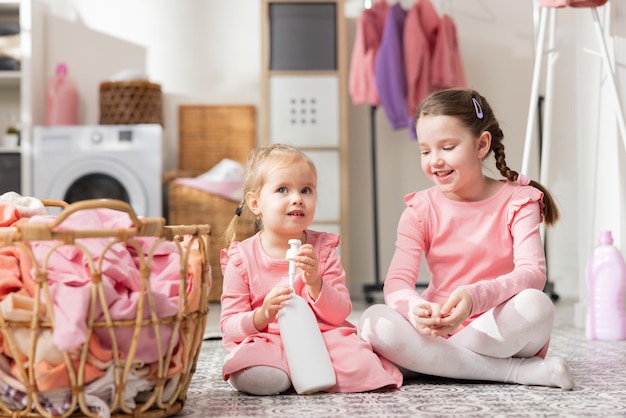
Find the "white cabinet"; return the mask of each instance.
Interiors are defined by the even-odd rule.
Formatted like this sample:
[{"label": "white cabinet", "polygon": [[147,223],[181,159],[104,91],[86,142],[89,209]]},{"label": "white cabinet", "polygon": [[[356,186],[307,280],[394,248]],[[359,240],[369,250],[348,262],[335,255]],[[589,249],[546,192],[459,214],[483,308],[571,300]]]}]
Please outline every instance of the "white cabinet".
[{"label": "white cabinet", "polygon": [[341,251],[346,253],[348,244],[347,227],[348,202],[347,197],[347,71],[346,34],[343,0],[262,0],[262,70],[261,83],[262,101],[260,109],[260,140],[262,144],[285,143],[298,147],[311,157],[316,165],[318,173],[318,193],[316,217],[311,229],[341,233]]},{"label": "white cabinet", "polygon": [[[3,138],[9,124],[14,125],[20,130],[20,146],[16,148],[2,143],[1,148],[4,153],[21,153],[20,167],[16,168],[15,164],[0,166],[2,176],[14,177],[19,176],[21,187],[16,191],[26,195],[30,193],[30,166],[29,149],[32,118],[31,54],[32,54],[31,29],[32,25],[30,0],[0,0],[0,28],[19,27],[18,42],[18,52],[9,56],[18,58],[20,68],[0,70],[0,138]],[[11,42],[6,37],[2,45],[13,45],[14,35],[4,35],[11,38]],[[7,167],[12,168],[6,173]]]}]

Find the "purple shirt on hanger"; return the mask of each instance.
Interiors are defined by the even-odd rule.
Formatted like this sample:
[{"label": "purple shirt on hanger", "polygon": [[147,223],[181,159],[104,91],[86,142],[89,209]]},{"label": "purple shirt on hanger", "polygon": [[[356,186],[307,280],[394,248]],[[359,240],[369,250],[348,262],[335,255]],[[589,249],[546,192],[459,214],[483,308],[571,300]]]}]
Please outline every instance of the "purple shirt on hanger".
[{"label": "purple shirt on hanger", "polygon": [[381,104],[393,129],[402,129],[408,127],[409,117],[407,107],[407,86],[405,74],[403,54],[403,41],[404,24],[407,13],[398,2],[389,8],[386,19],[382,39],[376,56],[375,71],[375,78]]}]

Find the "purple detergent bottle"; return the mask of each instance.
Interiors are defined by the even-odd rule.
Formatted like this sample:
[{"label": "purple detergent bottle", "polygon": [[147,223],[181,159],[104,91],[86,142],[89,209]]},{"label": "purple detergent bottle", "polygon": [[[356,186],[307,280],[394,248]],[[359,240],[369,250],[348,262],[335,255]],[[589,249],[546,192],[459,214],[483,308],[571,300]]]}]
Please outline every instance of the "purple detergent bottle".
[{"label": "purple detergent bottle", "polygon": [[611,231],[603,231],[600,235],[598,244],[588,261],[586,269],[586,276],[588,295],[588,302],[586,324],[586,338],[592,340],[599,340],[614,341],[626,339],[626,305],[625,301],[626,279],[626,265],[619,249],[613,245],[613,239]]}]

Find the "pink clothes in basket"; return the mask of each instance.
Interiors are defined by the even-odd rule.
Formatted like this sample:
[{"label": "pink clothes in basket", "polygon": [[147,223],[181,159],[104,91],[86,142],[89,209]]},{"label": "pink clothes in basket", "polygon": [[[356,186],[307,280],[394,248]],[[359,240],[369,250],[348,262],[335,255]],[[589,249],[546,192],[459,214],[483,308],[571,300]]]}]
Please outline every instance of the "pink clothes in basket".
[{"label": "pink clothes in basket", "polygon": [[[140,271],[139,257],[147,257],[156,238],[136,238],[142,255],[132,246],[122,243],[110,244],[111,238],[91,238],[78,240],[86,250],[82,251],[78,246],[61,246],[53,250],[58,243],[47,241],[32,242],[31,246],[39,265],[47,264],[47,278],[51,293],[56,324],[65,324],[54,329],[54,343],[62,351],[72,351],[85,343],[92,288],[92,269],[96,266],[101,266],[101,279],[108,310],[113,321],[136,319],[140,298]],[[150,281],[154,306],[159,317],[175,316],[178,312],[179,256],[173,242],[162,242],[154,251],[151,268]],[[91,209],[74,213],[58,226],[58,230],[72,230],[87,229],[91,230],[125,228],[132,227],[132,222],[127,214],[109,209]],[[156,340],[153,330],[144,329],[139,337],[135,359],[147,363],[157,361],[160,357],[156,348],[158,343],[164,349],[168,347],[171,336],[171,325],[159,325],[160,341]],[[128,354],[133,338],[134,327],[116,328],[116,336],[120,351]],[[108,329],[94,329],[104,347],[112,345]],[[54,216],[34,216],[29,222],[53,222]],[[98,305],[95,311],[95,321],[105,320],[103,307]],[[143,302],[143,318],[149,318],[150,308],[146,297]]]}]

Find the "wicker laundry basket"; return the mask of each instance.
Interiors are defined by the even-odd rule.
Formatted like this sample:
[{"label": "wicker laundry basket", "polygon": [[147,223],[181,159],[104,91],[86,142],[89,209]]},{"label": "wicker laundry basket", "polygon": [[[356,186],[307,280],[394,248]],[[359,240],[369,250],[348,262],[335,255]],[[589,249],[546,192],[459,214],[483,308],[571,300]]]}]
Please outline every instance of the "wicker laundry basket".
[{"label": "wicker laundry basket", "polygon": [[[178,177],[195,177],[209,170],[226,158],[245,164],[250,153],[256,145],[256,108],[251,105],[180,105],[179,110],[179,158]],[[219,196],[178,183],[170,180],[168,188],[168,221],[173,224],[199,224],[210,223],[212,230],[212,239],[209,252],[209,259],[212,271],[212,286],[209,301],[219,301],[222,290],[222,276],[219,258],[221,249],[224,247],[223,234],[234,215],[238,203]],[[245,211],[238,223],[237,239],[241,240],[255,234],[254,218],[249,211]]]},{"label": "wicker laundry basket", "polygon": [[117,124],[133,124],[156,123],[163,125],[162,94],[160,85],[143,80],[130,80],[126,81],[111,81],[100,83],[100,124],[106,125]]},{"label": "wicker laundry basket", "polygon": [[[211,231],[209,225],[166,226],[163,218],[138,218],[128,204],[117,200],[100,199],[81,201],[69,205],[55,201],[43,201],[48,206],[63,205],[61,213],[47,222],[19,222],[13,227],[0,230],[0,256],[14,255],[23,274],[23,287],[8,291],[6,286],[2,287],[0,317],[1,344],[0,363],[0,416],[49,417],[98,416],[94,404],[109,410],[112,417],[167,417],[182,411],[199,355],[208,313],[207,299],[211,284],[210,269],[207,259]],[[81,273],[88,277],[85,284],[85,316],[77,319],[85,329],[83,342],[70,351],[58,351],[58,365],[40,359],[51,355],[51,335],[68,329],[67,318],[57,317],[59,282],[51,280],[55,258],[69,253],[87,260]],[[122,268],[117,255],[120,248],[128,249],[136,262],[137,280],[128,284],[135,287],[135,310],[121,320],[111,299],[110,277],[112,268]],[[129,228],[71,229],[70,219],[86,214],[92,216],[92,211],[104,210],[120,215],[127,215]],[[163,274],[155,270],[167,259],[167,296],[154,286]],[[108,391],[99,392],[94,388],[105,369],[109,380]],[[164,299],[174,313],[164,316],[158,302]],[[31,311],[8,308],[22,305],[27,299],[32,302]],[[157,360],[142,363],[140,359],[147,351]],[[94,401],[95,393],[110,394],[99,403]],[[93,256],[94,244],[102,245],[102,252]],[[154,340],[149,350],[143,349],[146,339]],[[81,312],[78,300],[72,312]],[[133,269],[127,268],[119,274],[123,277]],[[55,386],[53,390],[43,390],[52,382]],[[22,301],[11,306],[6,300]]]}]

